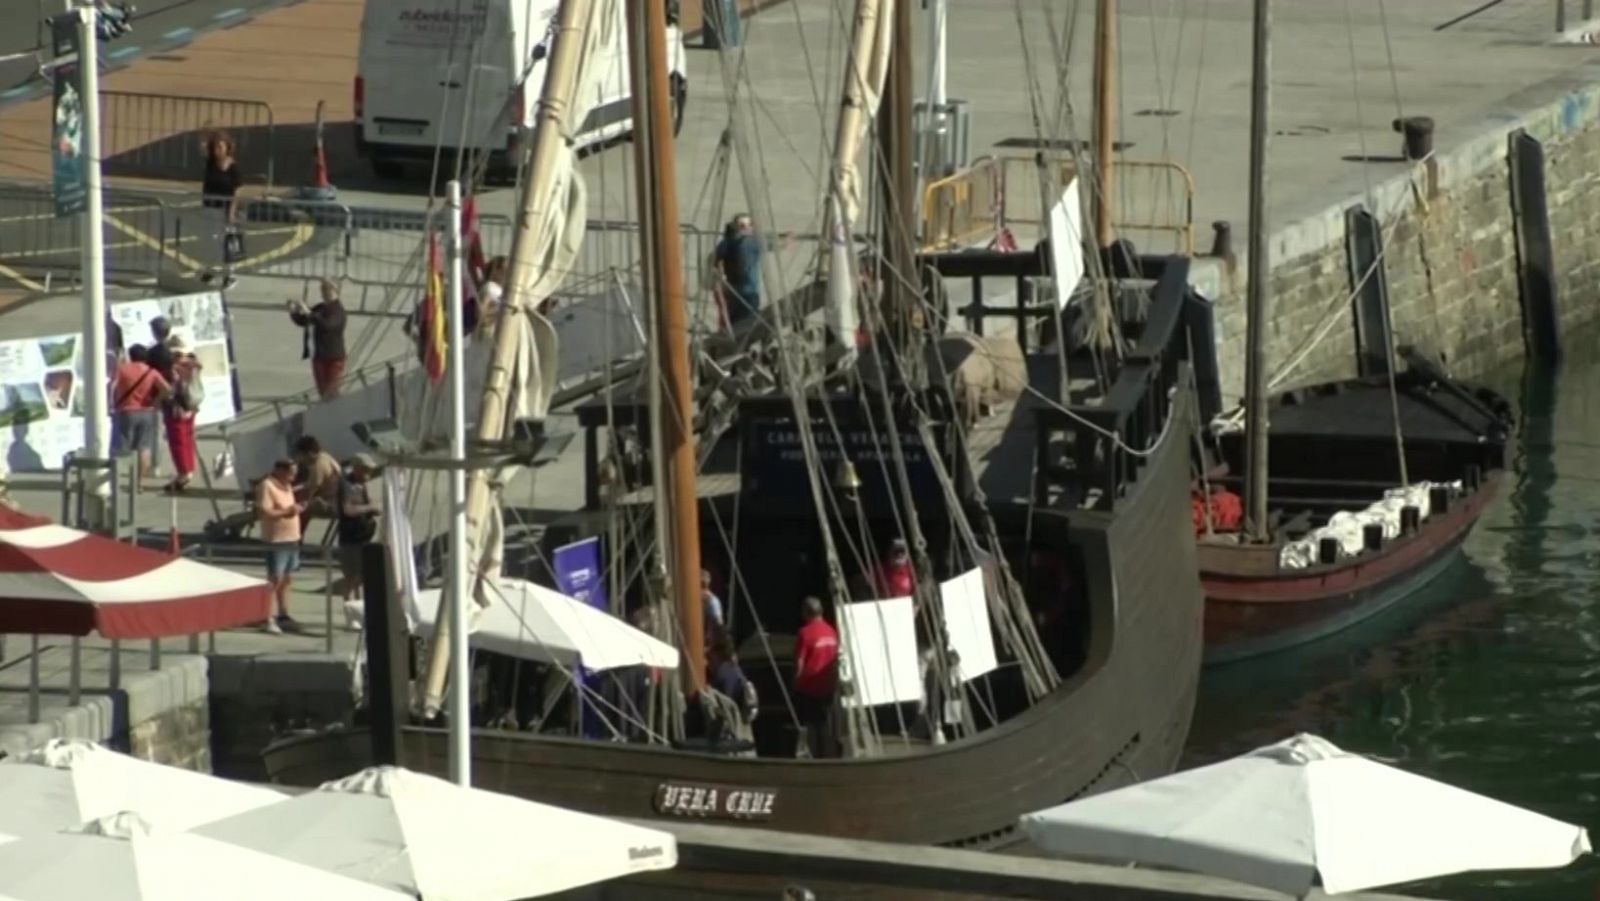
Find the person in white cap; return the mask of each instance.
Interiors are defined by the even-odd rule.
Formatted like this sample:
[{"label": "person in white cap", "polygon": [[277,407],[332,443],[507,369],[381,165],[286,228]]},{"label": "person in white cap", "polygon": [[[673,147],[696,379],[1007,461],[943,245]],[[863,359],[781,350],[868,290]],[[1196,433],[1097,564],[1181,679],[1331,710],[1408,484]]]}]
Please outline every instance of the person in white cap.
[{"label": "person in white cap", "polygon": [[205,397],[200,364],[183,332],[174,330],[167,339],[165,345],[171,368],[171,392],[162,410],[168,448],[173,461],[175,477],[164,489],[169,493],[180,493],[185,490],[197,467],[197,448],[195,436],[195,421]]}]

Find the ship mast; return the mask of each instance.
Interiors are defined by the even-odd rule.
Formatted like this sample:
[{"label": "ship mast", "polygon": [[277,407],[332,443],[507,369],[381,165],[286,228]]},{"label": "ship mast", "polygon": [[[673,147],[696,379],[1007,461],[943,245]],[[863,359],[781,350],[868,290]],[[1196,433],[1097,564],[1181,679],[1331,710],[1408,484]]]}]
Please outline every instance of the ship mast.
[{"label": "ship mast", "polygon": [[1268,427],[1265,336],[1269,295],[1267,256],[1266,173],[1270,88],[1270,0],[1254,0],[1252,57],[1251,141],[1249,158],[1247,307],[1245,423],[1246,431],[1245,462],[1245,522],[1247,539],[1263,543],[1271,538],[1267,520],[1268,468]]},{"label": "ship mast", "polygon": [[655,297],[655,351],[662,396],[656,428],[664,461],[665,484],[655,485],[655,503],[666,505],[672,534],[658,536],[667,565],[668,591],[674,596],[679,617],[685,694],[693,697],[705,686],[704,627],[699,577],[700,559],[692,403],[689,373],[689,339],[686,316],[687,305],[678,226],[675,154],[668,90],[667,31],[664,5],[658,0],[626,0],[629,47],[638,59],[630,71],[643,74],[643,84],[634,83],[632,93],[637,178],[644,217],[641,223],[647,295]]},{"label": "ship mast", "polygon": [[[519,319],[526,314],[539,244],[543,236],[541,207],[553,200],[552,183],[567,135],[576,124],[566,122],[571,109],[590,16],[591,0],[563,0],[559,9],[556,32],[533,128],[533,141],[509,267],[510,271],[483,391],[475,433],[479,445],[498,445],[506,439],[513,391],[513,375],[521,331]],[[471,596],[481,596],[483,548],[494,495],[490,470],[473,469],[469,476],[466,507],[469,557],[456,565],[468,567]],[[445,608],[450,592],[442,592],[435,636],[432,640],[423,696],[424,713],[431,716],[439,709],[451,653],[450,619]]]},{"label": "ship mast", "polygon": [[1097,237],[1097,249],[1103,250],[1111,245],[1115,236],[1112,210],[1113,172],[1115,148],[1116,61],[1116,28],[1118,13],[1116,0],[1100,0],[1096,9],[1094,136],[1096,140],[1095,164],[1096,184],[1093,206],[1093,216]]},{"label": "ship mast", "polygon": [[878,117],[878,137],[880,156],[880,237],[884,270],[879,273],[885,317],[891,346],[896,349],[905,383],[917,384],[916,374],[904,370],[920,362],[920,274],[917,268],[915,246],[918,217],[912,123],[913,99],[911,42],[913,13],[910,0],[893,2],[887,80]]}]

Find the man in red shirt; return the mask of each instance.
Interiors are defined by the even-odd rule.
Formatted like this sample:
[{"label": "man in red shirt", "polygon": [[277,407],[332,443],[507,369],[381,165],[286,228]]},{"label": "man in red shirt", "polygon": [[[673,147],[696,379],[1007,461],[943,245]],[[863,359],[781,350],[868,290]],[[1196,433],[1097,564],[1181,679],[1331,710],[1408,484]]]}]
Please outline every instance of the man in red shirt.
[{"label": "man in red shirt", "polygon": [[147,348],[137,345],[128,349],[126,358],[117,365],[112,385],[112,452],[132,452],[137,453],[141,480],[153,477],[152,467],[159,425],[158,407],[171,392],[170,383],[146,361]]},{"label": "man in red shirt", "polygon": [[801,747],[806,748],[812,758],[838,757],[834,718],[839,642],[837,632],[824,618],[821,600],[808,596],[803,603],[803,624],[797,636],[794,655],[795,671],[793,683],[796,710],[802,730]]}]

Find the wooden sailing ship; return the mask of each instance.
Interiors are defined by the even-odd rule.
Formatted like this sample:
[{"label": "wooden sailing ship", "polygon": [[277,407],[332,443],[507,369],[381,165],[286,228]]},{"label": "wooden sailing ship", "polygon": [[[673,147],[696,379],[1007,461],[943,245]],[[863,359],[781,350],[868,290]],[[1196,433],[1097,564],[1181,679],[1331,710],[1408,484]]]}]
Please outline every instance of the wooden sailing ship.
[{"label": "wooden sailing ship", "polygon": [[[1417,592],[1443,572],[1497,492],[1504,476],[1510,422],[1507,401],[1488,390],[1463,386],[1430,367],[1417,366],[1396,377],[1395,386],[1409,480],[1430,483],[1427,516],[1402,511],[1398,535],[1364,529],[1361,550],[1353,554],[1320,539],[1308,564],[1285,566],[1284,544],[1305,539],[1338,515],[1368,508],[1397,487],[1397,454],[1389,379],[1383,376],[1333,382],[1288,392],[1274,399],[1268,502],[1275,542],[1254,545],[1227,535],[1201,536],[1197,550],[1206,598],[1206,662],[1222,663],[1274,652],[1330,635],[1383,612]],[[1227,472],[1243,472],[1242,435],[1230,432],[1220,438],[1217,448]],[[1225,474],[1208,481],[1238,491],[1242,478]]]},{"label": "wooden sailing ship", "polygon": [[[992,847],[1014,842],[1017,817],[1027,811],[1167,772],[1175,768],[1193,713],[1200,658],[1201,607],[1186,491],[1194,410],[1187,260],[1144,257],[1118,290],[1144,296],[1114,328],[1123,338],[1118,348],[1016,345],[1027,390],[984,410],[965,409],[939,374],[919,379],[895,340],[908,332],[887,315],[866,317],[872,338],[857,363],[820,378],[801,379],[787,360],[776,390],[750,390],[692,409],[681,336],[682,282],[672,246],[657,243],[647,252],[657,285],[661,374],[581,408],[588,508],[552,528],[548,542],[604,533],[619,517],[656,522],[672,539],[661,553],[682,645],[684,694],[704,691],[702,602],[695,570],[726,546],[725,570],[740,573],[749,617],[730,625],[763,702],[750,746],[678,736],[659,741],[600,741],[569,734],[477,728],[471,734],[471,771],[478,786],[605,815],[722,820],[765,828],[907,842]],[[835,612],[861,595],[844,584],[845,574],[868,575],[872,549],[889,536],[912,538],[920,585],[974,566],[983,572],[997,634],[997,668],[955,690],[962,711],[907,726],[916,713],[903,704],[849,711],[852,752],[834,760],[798,757],[783,686],[790,680],[786,651],[803,594],[827,596]],[[911,255],[908,129],[884,136],[897,185],[885,205],[898,219],[884,252],[892,271],[1033,285],[1047,274],[1047,252]],[[281,740],[263,755],[274,782],[310,786],[373,762],[373,744],[365,729],[339,729]],[[654,147],[640,152],[652,201],[646,230],[656,242],[676,228],[669,136],[655,127]],[[409,725],[401,734],[401,761],[411,768],[443,772],[449,757],[445,731]],[[923,303],[919,287],[884,283],[882,309],[901,313]],[[1057,320],[1061,308],[1047,302],[1024,310],[1024,320]],[[832,310],[829,327],[852,343],[851,316]],[[609,548],[611,556],[633,565],[652,552]],[[836,216],[847,235],[852,203],[836,197]],[[909,37],[909,12],[903,3],[894,22],[898,36]],[[902,58],[893,81],[908,91],[910,62]],[[819,293],[801,291],[784,302],[803,305]],[[909,92],[892,118],[908,119]],[[729,522],[745,540],[724,542]]]},{"label": "wooden sailing ship", "polygon": [[[1508,404],[1493,392],[1460,384],[1414,352],[1407,371],[1390,375],[1397,367],[1385,290],[1368,326],[1377,339],[1360,355],[1364,376],[1269,396],[1266,351],[1269,293],[1265,167],[1270,129],[1270,1],[1258,0],[1254,7],[1246,360],[1243,430],[1223,429],[1197,458],[1199,563],[1207,599],[1205,621],[1206,663],[1225,663],[1287,649],[1334,633],[1383,612],[1423,587],[1447,566],[1494,495],[1503,473],[1510,422]],[[1240,527],[1217,531],[1211,515],[1218,509],[1213,488],[1244,500]]]}]

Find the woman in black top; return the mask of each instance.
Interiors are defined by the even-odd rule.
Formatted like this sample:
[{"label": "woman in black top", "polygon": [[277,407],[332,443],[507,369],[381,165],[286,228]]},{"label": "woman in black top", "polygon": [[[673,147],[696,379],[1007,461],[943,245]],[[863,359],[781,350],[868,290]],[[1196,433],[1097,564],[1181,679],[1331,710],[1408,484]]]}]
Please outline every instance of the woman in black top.
[{"label": "woman in black top", "polygon": [[[234,156],[234,145],[232,139],[224,133],[218,132],[208,137],[203,143],[205,166],[202,185],[203,205],[217,217],[223,263],[221,269],[224,291],[237,283],[231,271],[232,260],[228,244],[229,234],[234,232],[237,221],[238,191],[242,183],[242,176]],[[215,269],[203,276],[203,281],[211,284],[216,274]]]}]

